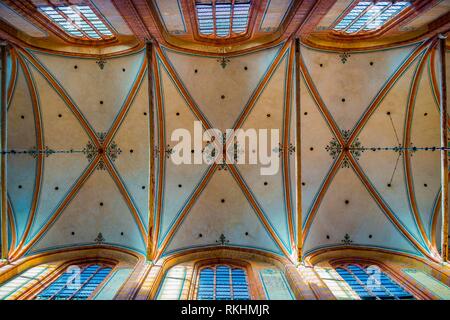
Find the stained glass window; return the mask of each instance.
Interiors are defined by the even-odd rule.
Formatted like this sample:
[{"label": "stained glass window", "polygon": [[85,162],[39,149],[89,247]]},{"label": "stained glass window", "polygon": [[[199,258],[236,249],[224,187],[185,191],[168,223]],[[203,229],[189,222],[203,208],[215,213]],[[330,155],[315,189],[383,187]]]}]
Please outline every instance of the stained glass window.
[{"label": "stained glass window", "polygon": [[50,269],[50,265],[41,265],[31,268],[10,280],[6,282],[0,286],[0,300],[6,300],[12,296],[15,293],[25,287],[29,284],[35,284],[39,282],[39,278],[46,273],[46,271]]},{"label": "stained glass window", "polygon": [[87,5],[71,5],[69,6],[66,5],[62,6],[41,6],[37,9],[64,31],[72,37],[93,40],[105,40],[113,37],[113,34],[111,30],[101,18]]},{"label": "stained glass window", "polygon": [[200,300],[250,300],[248,281],[246,271],[241,268],[225,265],[217,265],[215,266],[211,266],[204,268],[200,271],[197,299]]},{"label": "stained glass window", "polygon": [[372,266],[364,267],[353,264],[348,264],[336,268],[337,273],[345,280],[361,299],[366,300],[397,300],[414,299],[414,297],[386,274],[377,266]]},{"label": "stained glass window", "polygon": [[207,1],[197,1],[195,6],[197,15],[199,34],[207,36],[215,36],[219,38],[226,38],[235,35],[243,34],[247,31],[249,19],[249,13],[251,4],[249,0],[244,1],[234,0],[223,1],[217,0],[211,0]]},{"label": "stained glass window", "polygon": [[380,28],[393,18],[411,5],[411,3],[407,1],[381,1],[377,2],[371,1],[361,1],[335,25],[334,30],[350,34],[354,34],[363,31],[372,31]]},{"label": "stained glass window", "polygon": [[36,299],[41,300],[85,300],[89,298],[97,287],[102,283],[109,274],[112,268],[98,264],[88,264],[90,265],[78,266],[69,266],[66,271],[47,287],[36,296]]},{"label": "stained glass window", "polygon": [[157,300],[179,300],[181,296],[182,292],[186,280],[187,266],[175,266],[170,269],[166,274],[164,280],[162,284],[159,292],[157,296]]}]

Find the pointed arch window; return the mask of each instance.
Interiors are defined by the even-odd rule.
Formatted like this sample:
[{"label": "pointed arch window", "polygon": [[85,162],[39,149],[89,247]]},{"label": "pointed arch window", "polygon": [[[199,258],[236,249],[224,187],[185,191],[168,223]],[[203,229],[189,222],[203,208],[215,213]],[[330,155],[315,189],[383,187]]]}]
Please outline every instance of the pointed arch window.
[{"label": "pointed arch window", "polygon": [[52,22],[66,33],[72,37],[85,40],[107,40],[115,37],[110,26],[109,27],[106,21],[88,5],[64,5],[60,6],[46,5],[44,6],[39,6],[38,10]]},{"label": "pointed arch window", "polygon": [[229,38],[241,35],[246,33],[248,29],[251,1],[247,0],[197,0],[195,3],[199,34],[202,36],[221,39]]},{"label": "pointed arch window", "polygon": [[47,287],[39,293],[36,297],[37,300],[85,300],[91,297],[93,293],[108,276],[112,270],[111,266],[100,264],[88,264],[80,266],[76,265],[69,266],[63,274],[61,275]]},{"label": "pointed arch window", "polygon": [[407,1],[360,1],[342,18],[338,22],[334,27],[333,30],[347,34],[356,34],[364,32],[368,32],[377,30],[381,28],[401,13],[406,9],[411,6],[411,2]]},{"label": "pointed arch window", "polygon": [[384,272],[379,267],[374,265],[368,266],[363,266],[355,264],[346,264],[335,267],[336,272],[343,278],[362,300],[408,300],[415,299],[414,296],[407,291]]},{"label": "pointed arch window", "polygon": [[212,265],[203,267],[199,272],[197,300],[247,300],[251,299],[249,291],[248,279],[246,269],[229,265],[219,264],[221,265]]}]

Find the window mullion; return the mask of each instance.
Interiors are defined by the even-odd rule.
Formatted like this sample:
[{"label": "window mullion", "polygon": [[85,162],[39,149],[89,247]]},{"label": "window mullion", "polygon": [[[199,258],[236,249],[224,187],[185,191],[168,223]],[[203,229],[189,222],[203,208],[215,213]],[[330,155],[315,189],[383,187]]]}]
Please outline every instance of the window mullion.
[{"label": "window mullion", "polygon": [[[390,292],[384,285],[382,285],[381,281],[378,281],[375,277],[374,279],[381,288],[392,297],[393,297],[393,298],[398,300],[398,297]],[[365,268],[362,268],[365,273],[370,277],[371,275],[367,272]],[[379,272],[382,274],[384,274],[381,271]]]},{"label": "window mullion", "polygon": [[217,36],[217,32],[216,17],[216,0],[212,0],[212,6],[213,22],[213,32],[214,36]]},{"label": "window mullion", "polygon": [[231,300],[234,300],[233,284],[232,273],[232,266],[229,266],[229,273],[230,289],[230,296]]},{"label": "window mullion", "polygon": [[[68,22],[73,26],[80,32],[83,34],[83,37],[88,38],[90,38],[84,30],[79,26],[75,23],[74,24],[73,19],[69,18],[66,14],[57,7],[53,8],[64,18],[65,18],[67,22]],[[78,13],[77,13],[78,15],[80,14]]]},{"label": "window mullion", "polygon": [[340,31],[345,32],[354,24],[371,8],[375,5],[373,4],[370,5],[365,9],[355,18],[354,17],[353,21],[344,29]]},{"label": "window mullion", "polygon": [[[68,284],[66,280],[66,283],[56,292],[47,300],[52,300],[56,297],[66,288],[67,288],[67,284]],[[77,274],[78,275],[76,276],[81,275],[81,274],[84,269],[84,268],[80,270],[79,270]],[[59,279],[55,280],[58,281],[58,280]]]},{"label": "window mullion", "polygon": [[344,269],[351,274],[354,278],[362,287],[363,288],[372,296],[378,300],[379,300],[378,296],[371,291],[354,273],[353,271],[347,268],[347,266],[345,266]]},{"label": "window mullion", "polygon": [[[85,17],[83,13],[82,14],[78,8],[74,8],[74,10],[84,21],[85,22],[92,28],[94,32],[96,32],[99,37],[102,38],[103,36],[97,28],[97,27],[94,26],[89,19]],[[100,17],[97,15],[100,21],[101,21]],[[90,38],[92,37],[87,36]],[[102,22],[103,24],[103,21]]]},{"label": "window mullion", "polygon": [[229,36],[233,35],[232,34],[233,28],[233,22],[235,6],[235,0],[232,0],[231,5],[230,3],[231,7],[230,19],[229,32]]},{"label": "window mullion", "polygon": [[[70,296],[68,300],[72,300],[74,296],[76,296],[77,293],[82,290],[85,285],[89,283],[89,281],[102,269],[99,265],[99,267],[91,276],[86,279],[74,293]],[[81,277],[81,274],[80,275]]]},{"label": "window mullion", "polygon": [[385,8],[381,10],[370,19],[359,29],[355,32],[359,32],[363,30],[364,30],[365,27],[378,18],[378,17],[392,6],[392,2],[391,4],[386,6]]},{"label": "window mullion", "polygon": [[216,300],[216,296],[217,296],[216,292],[217,282],[217,272],[216,267],[215,265],[213,269],[214,275],[214,279],[213,294],[213,300]]}]

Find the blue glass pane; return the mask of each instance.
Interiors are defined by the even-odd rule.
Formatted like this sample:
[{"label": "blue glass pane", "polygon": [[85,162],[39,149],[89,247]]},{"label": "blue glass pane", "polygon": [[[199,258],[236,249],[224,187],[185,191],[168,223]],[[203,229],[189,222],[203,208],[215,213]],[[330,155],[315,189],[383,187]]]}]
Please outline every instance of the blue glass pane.
[{"label": "blue glass pane", "polygon": [[342,268],[335,268],[338,273],[363,300],[372,299],[390,300],[394,299],[414,299],[414,297],[391,279],[383,271],[376,275],[372,270],[364,269],[356,265],[347,265],[346,269]]},{"label": "blue glass pane", "polygon": [[224,265],[220,265],[214,268],[207,268],[200,270],[199,281],[197,299],[202,300],[246,300],[250,299],[246,272],[242,269],[236,268],[231,269],[229,266]]},{"label": "blue glass pane", "polygon": [[66,272],[63,274],[50,285],[40,293],[37,295],[36,299],[43,300],[47,300],[51,299],[58,300],[84,300],[90,297],[93,292],[104,280],[109,274],[112,269],[108,267],[104,268],[98,265],[89,265],[88,267],[84,268],[78,276],[74,277],[73,271]]},{"label": "blue glass pane", "polygon": [[375,30],[380,28],[397,15],[401,13],[401,12],[412,4],[408,1],[395,2],[391,1],[381,1],[377,2],[373,1],[360,1],[351,11],[344,16],[334,28],[337,31],[343,31],[350,34],[359,32],[360,31],[366,31]]}]

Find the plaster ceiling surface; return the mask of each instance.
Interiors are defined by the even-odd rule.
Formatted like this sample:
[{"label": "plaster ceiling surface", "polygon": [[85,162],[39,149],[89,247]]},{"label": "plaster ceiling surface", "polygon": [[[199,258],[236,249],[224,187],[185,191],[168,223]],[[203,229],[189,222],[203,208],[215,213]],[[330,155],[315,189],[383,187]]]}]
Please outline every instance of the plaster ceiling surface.
[{"label": "plaster ceiling surface", "polygon": [[[439,121],[438,110],[432,88],[431,74],[427,67],[433,55],[422,46],[415,45],[408,47],[362,53],[352,53],[343,60],[339,52],[314,52],[302,46],[303,72],[308,88],[301,87],[302,125],[302,152],[303,208],[305,248],[306,254],[322,248],[345,245],[359,245],[422,255],[427,255],[434,250],[430,244],[432,229],[437,227],[432,221],[436,212],[435,207],[440,188],[439,153],[422,151],[400,153],[392,151],[370,151],[371,148],[405,145],[424,146],[439,146]],[[333,141],[349,151],[333,153]],[[334,77],[322,77],[331,67]],[[351,150],[366,146],[369,150]],[[375,227],[379,222],[387,225]]]},{"label": "plaster ceiling surface", "polygon": [[[343,51],[321,50],[302,43],[300,50],[300,117],[301,147],[296,144],[295,64],[294,41],[286,40],[273,43],[255,51],[214,56],[178,50],[174,46],[154,43],[154,60],[151,66],[153,83],[149,89],[148,63],[145,50],[138,49],[115,56],[80,57],[14,46],[9,62],[8,149],[28,151],[8,156],[8,196],[11,225],[11,258],[59,249],[102,244],[125,248],[143,254],[148,251],[147,242],[154,236],[155,258],[188,250],[222,245],[260,250],[294,259],[298,227],[303,229],[304,256],[326,248],[353,246],[386,250],[435,258],[440,237],[439,197],[440,187],[439,153],[430,151],[370,151],[382,147],[439,147],[439,101],[435,42],[427,41],[377,50]],[[261,175],[262,164],[174,164],[171,156],[181,152],[172,135],[177,128],[194,135],[194,121],[199,121],[204,129],[262,129],[279,130],[279,144],[265,143],[276,157],[279,168],[273,175]],[[137,27],[131,23],[121,24],[124,8],[111,1],[93,1],[121,34],[135,33]],[[171,1],[160,13],[179,14],[186,11],[185,2]],[[150,123],[149,90],[154,93],[155,123]],[[296,148],[300,148],[301,183],[297,184]],[[238,155],[248,158],[253,149],[237,144]],[[143,27],[149,28],[151,17],[142,10]],[[150,150],[150,127],[155,131],[155,150]],[[288,1],[273,1],[281,8],[295,7]],[[154,177],[155,197],[149,198],[150,182]],[[181,19],[166,18],[178,30]],[[138,1],[126,1],[140,8],[148,5]],[[151,158],[155,160],[155,172],[150,172]],[[301,204],[296,197],[297,188],[301,188]],[[203,141],[198,147],[204,151],[209,142]],[[298,222],[297,208],[302,214]],[[149,210],[154,199],[154,211]]]},{"label": "plaster ceiling surface", "polygon": [[[38,149],[45,152],[37,156],[22,154],[12,157],[9,163],[12,169],[9,177],[11,185],[20,186],[19,193],[10,192],[10,202],[15,218],[17,252],[37,252],[65,247],[94,244],[99,242],[112,244],[144,253],[147,239],[148,218],[149,142],[148,89],[146,66],[142,51],[108,60],[102,70],[94,59],[53,56],[14,50],[20,62],[16,77],[9,113],[12,125],[10,133],[10,147],[22,150]],[[28,87],[24,81],[24,73],[29,80]],[[28,129],[23,125],[29,122]]]}]

